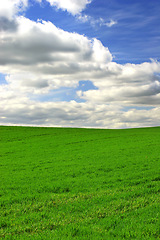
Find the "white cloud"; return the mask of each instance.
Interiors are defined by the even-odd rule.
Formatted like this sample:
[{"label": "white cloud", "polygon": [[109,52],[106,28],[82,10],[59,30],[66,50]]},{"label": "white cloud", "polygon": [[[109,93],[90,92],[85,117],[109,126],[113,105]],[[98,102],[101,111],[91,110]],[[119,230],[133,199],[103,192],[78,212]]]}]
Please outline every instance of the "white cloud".
[{"label": "white cloud", "polygon": [[91,69],[94,73],[98,69],[103,62],[105,64],[112,61],[112,56],[108,49],[104,47],[100,41],[96,39],[89,39],[85,36],[74,33],[70,33],[57,28],[57,27],[50,22],[35,22],[23,17],[19,17],[16,19],[17,27],[16,32],[4,31],[0,37],[0,72],[10,75],[10,85],[12,84],[26,88],[27,85],[31,91],[31,86],[38,89],[47,87],[56,88],[62,86],[75,86],[81,78],[88,77],[90,77]]},{"label": "white cloud", "polygon": [[102,18],[100,19],[101,21],[100,25],[104,26],[102,25],[104,25],[108,27],[112,27],[112,26],[117,24],[117,21],[112,20],[112,18],[109,22],[105,22]]},{"label": "white cloud", "polygon": [[76,16],[77,20],[79,20],[79,21],[84,23],[92,21],[92,18],[88,15],[84,14],[80,14]]},{"label": "white cloud", "polygon": [[11,20],[19,11],[23,11],[28,5],[28,0],[1,0],[0,5],[0,17],[3,17],[7,18]]},{"label": "white cloud", "polygon": [[67,11],[73,15],[79,14],[85,9],[87,5],[91,3],[91,0],[80,0],[82,1],[76,0],[45,0],[49,2],[51,6],[55,6],[56,8],[61,9],[64,11],[66,10]]},{"label": "white cloud", "polygon": [[[6,75],[7,84],[0,85],[0,124],[23,124],[55,126],[103,127],[110,128],[128,127],[151,126],[158,125],[160,120],[160,110],[159,106],[160,100],[160,62],[154,61],[139,64],[127,64],[123,65],[112,62],[112,55],[108,49],[97,39],[90,39],[80,34],[67,32],[60,29],[50,22],[41,21],[35,22],[23,17],[16,17],[12,20],[13,12],[18,10],[11,10],[12,14],[8,15],[8,19],[1,17],[0,40],[0,72]],[[68,102],[54,102],[50,101],[42,102],[41,97],[51,93],[51,90],[63,87],[70,87],[75,88],[80,80],[90,80],[97,88],[96,90],[80,91],[76,94],[87,102],[79,103],[74,101]],[[143,110],[138,110],[136,106],[145,107]],[[18,0],[13,3],[20,4]],[[152,105],[153,109],[147,108]],[[39,100],[35,101],[37,95]],[[127,106],[129,110],[124,110]]]},{"label": "white cloud", "polygon": [[90,102],[84,103],[78,103],[74,101],[68,102],[36,102],[28,99],[19,93],[16,97],[13,92],[9,94],[4,100],[1,95],[0,108],[0,124],[9,125],[7,124],[24,125],[55,126],[78,127],[85,127],[108,128],[116,128],[139,127],[146,127],[159,125],[160,119],[160,107],[156,107],[152,109],[148,110],[142,110],[130,109],[127,111],[123,111],[122,106],[115,104],[95,104]]},{"label": "white cloud", "polygon": [[120,104],[129,105],[136,105],[134,104],[150,106],[151,105],[159,105],[160,101],[160,81],[159,77],[155,73],[160,71],[160,63],[155,61],[155,62],[139,64],[135,65],[136,64],[128,64],[122,65],[114,63],[109,63],[98,72],[92,80],[94,84],[98,89],[96,90],[91,90],[83,92],[79,91],[77,94],[85,100],[90,101],[97,103],[112,103],[116,102]]},{"label": "white cloud", "polygon": [[78,20],[83,23],[86,23],[87,22],[91,24],[91,26],[95,27],[96,26],[100,26],[100,27],[102,26],[111,27],[117,24],[118,24],[118,22],[111,19],[110,21],[106,21],[105,19],[101,18],[96,19],[88,15],[84,14],[80,14],[76,16],[77,20]]},{"label": "white cloud", "polygon": [[93,44],[93,58],[95,62],[97,62],[106,63],[111,62],[112,58],[112,56],[109,51],[108,48],[104,47],[100,41],[96,39],[94,39]]}]

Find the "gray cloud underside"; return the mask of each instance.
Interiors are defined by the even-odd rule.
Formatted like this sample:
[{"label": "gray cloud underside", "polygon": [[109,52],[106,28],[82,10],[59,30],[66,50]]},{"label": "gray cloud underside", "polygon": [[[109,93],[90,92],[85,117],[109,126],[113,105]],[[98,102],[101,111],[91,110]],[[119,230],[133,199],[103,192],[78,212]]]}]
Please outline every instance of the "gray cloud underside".
[{"label": "gray cloud underside", "polygon": [[15,32],[17,31],[18,25],[15,19],[11,20],[7,19],[9,18],[4,17],[0,17],[0,31],[8,31],[16,33]]}]

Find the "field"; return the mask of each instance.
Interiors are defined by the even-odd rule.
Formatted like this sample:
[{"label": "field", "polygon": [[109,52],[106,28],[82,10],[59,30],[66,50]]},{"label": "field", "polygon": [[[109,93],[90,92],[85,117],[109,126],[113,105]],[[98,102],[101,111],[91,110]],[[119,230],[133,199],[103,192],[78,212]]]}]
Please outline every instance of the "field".
[{"label": "field", "polygon": [[59,239],[63,240],[68,239],[94,239],[101,240],[105,239],[109,240],[118,239],[136,239],[140,240],[145,239],[160,239],[160,127],[151,128],[116,130],[87,129],[51,128],[17,127],[8,127],[0,126],[0,201],[0,239],[29,239],[33,240],[42,239]]}]

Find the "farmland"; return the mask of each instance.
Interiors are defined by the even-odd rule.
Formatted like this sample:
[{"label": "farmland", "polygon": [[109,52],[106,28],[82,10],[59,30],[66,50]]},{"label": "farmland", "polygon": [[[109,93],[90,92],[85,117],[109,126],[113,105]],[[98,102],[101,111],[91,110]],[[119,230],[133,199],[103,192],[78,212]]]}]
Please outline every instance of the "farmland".
[{"label": "farmland", "polygon": [[116,239],[160,239],[160,153],[160,127],[135,129],[116,130],[61,128],[17,127],[0,126],[0,177],[0,238],[5,239],[65,239],[94,239],[101,240],[105,239],[109,240]]}]

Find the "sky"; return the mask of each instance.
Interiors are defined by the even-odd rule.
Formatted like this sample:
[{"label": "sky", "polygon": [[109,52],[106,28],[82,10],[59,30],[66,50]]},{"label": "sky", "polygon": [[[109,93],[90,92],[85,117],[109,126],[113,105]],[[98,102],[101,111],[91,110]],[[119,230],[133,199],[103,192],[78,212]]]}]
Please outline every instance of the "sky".
[{"label": "sky", "polygon": [[0,0],[0,125],[14,125],[58,127],[112,128],[110,129],[160,126],[160,9],[160,1],[137,0],[48,0]]}]

